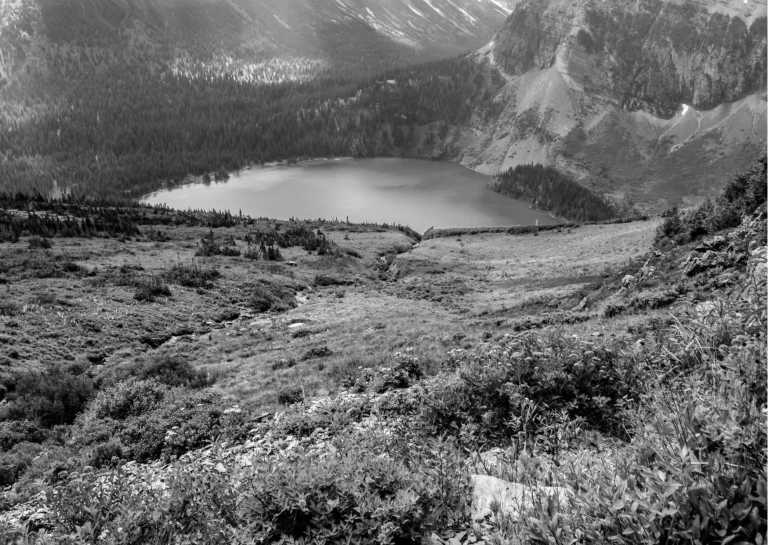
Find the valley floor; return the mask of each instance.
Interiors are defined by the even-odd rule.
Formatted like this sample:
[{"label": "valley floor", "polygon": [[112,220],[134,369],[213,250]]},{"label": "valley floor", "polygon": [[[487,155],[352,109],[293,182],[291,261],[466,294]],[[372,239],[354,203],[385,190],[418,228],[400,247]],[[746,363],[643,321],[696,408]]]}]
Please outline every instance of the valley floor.
[{"label": "valley floor", "polygon": [[[101,368],[160,357],[182,357],[216,378],[215,388],[231,401],[275,410],[279,389],[299,383],[307,399],[339,390],[339,379],[361,367],[380,367],[395,351],[412,350],[422,359],[438,364],[451,349],[473,347],[485,341],[497,340],[507,331],[539,314],[548,314],[564,299],[648,251],[657,223],[652,221],[612,225],[594,225],[526,235],[482,234],[432,239],[419,243],[401,232],[342,226],[322,228],[329,238],[344,250],[354,250],[360,258],[319,256],[300,248],[283,249],[283,262],[256,261],[240,256],[195,257],[199,240],[210,232],[201,226],[162,230],[170,239],[160,242],[98,238],[55,238],[53,248],[30,250],[26,241],[0,244],[4,273],[3,299],[6,312],[1,342],[8,348],[3,363],[6,368],[42,369],[68,362]],[[160,277],[179,264],[215,269],[222,274],[208,290],[170,284],[171,294],[150,302],[138,302],[126,273]],[[298,287],[298,306],[287,311],[260,313],[248,307],[248,287],[261,280]],[[233,238],[244,254],[248,225],[213,229],[216,239]],[[60,275],[40,269],[54,263],[75,264],[74,271]]]}]

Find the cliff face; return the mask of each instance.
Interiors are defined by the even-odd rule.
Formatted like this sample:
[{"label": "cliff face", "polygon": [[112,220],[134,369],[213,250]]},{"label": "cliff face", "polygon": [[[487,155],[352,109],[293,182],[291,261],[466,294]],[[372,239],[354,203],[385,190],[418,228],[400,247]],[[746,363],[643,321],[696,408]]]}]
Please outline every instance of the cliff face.
[{"label": "cliff face", "polygon": [[471,127],[461,128],[450,143],[457,159],[468,166],[491,174],[520,164],[537,163],[555,166],[571,174],[591,188],[619,200],[626,198],[652,211],[715,194],[725,174],[754,159],[765,146],[766,118],[766,16],[763,2],[728,2],[716,0],[525,0],[519,4],[492,42],[477,52],[476,59],[490,70],[499,69],[507,83],[494,99],[500,113],[489,122],[478,115]]},{"label": "cliff face", "polygon": [[671,117],[683,102],[700,109],[710,109],[724,102],[732,102],[761,89],[765,82],[766,29],[765,8],[755,2],[740,3],[740,9],[727,11],[716,1],[707,1],[677,3],[663,0],[613,1],[580,0],[576,2],[530,0],[518,6],[494,41],[492,52],[500,67],[510,75],[519,75],[534,69],[546,69],[557,65],[586,91],[617,101],[621,107],[632,110],[642,109],[664,117]]}]

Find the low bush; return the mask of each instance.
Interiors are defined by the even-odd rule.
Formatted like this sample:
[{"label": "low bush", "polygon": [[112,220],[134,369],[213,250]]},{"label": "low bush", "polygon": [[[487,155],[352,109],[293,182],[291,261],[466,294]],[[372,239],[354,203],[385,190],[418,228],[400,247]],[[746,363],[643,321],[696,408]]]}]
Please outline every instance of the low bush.
[{"label": "low bush", "polygon": [[169,387],[155,380],[144,380],[136,378],[132,378],[105,389],[99,392],[89,407],[88,415],[97,419],[108,418],[118,420],[124,420],[132,416],[137,416],[152,410],[171,393]]},{"label": "low bush", "polygon": [[73,536],[66,543],[192,543],[227,544],[241,541],[257,543],[357,543],[382,545],[421,542],[429,532],[466,522],[468,477],[460,452],[450,442],[433,442],[417,447],[408,445],[408,438],[400,434],[384,437],[375,433],[338,438],[332,451],[324,452],[299,449],[276,458],[264,455],[253,457],[253,468],[235,480],[229,475],[231,461],[224,459],[205,460],[170,474],[165,480],[168,488],[159,489],[151,485],[152,477],[132,477],[116,472],[105,478],[94,472],[85,472],[55,487],[50,495],[57,535]]},{"label": "low bush", "polygon": [[247,303],[250,308],[257,312],[262,312],[275,311],[279,312],[288,310],[296,306],[295,295],[295,289],[286,285],[266,280],[259,280],[244,289],[247,296]]},{"label": "low bush", "polygon": [[278,391],[277,396],[277,403],[284,405],[289,405],[303,401],[304,397],[304,391],[302,387],[298,386],[289,386]]},{"label": "low bush", "polygon": [[310,359],[324,358],[328,357],[334,353],[331,350],[326,344],[322,346],[314,347],[308,350],[304,353],[302,357],[302,361],[312,360]]},{"label": "low bush", "polygon": [[134,297],[137,301],[144,302],[153,302],[160,297],[169,297],[173,294],[170,289],[161,278],[154,276],[136,282],[136,291]]},{"label": "low bush", "polygon": [[221,407],[222,401],[220,397],[212,393],[193,393],[169,400],[153,411],[131,420],[119,432],[120,441],[126,448],[129,458],[139,461],[145,461],[159,458],[172,459],[192,450],[208,445],[217,439],[242,440],[246,435],[249,428],[246,414],[238,411],[228,412]]},{"label": "low bush", "polygon": [[30,249],[50,249],[52,246],[50,239],[38,236],[34,236],[29,238],[28,245]]},{"label": "low bush", "polygon": [[[409,351],[396,353],[392,358],[391,365],[379,365],[373,368],[363,368],[357,369],[354,376],[349,375],[343,379],[344,385],[356,392],[372,391],[378,394],[392,390],[407,388],[420,380],[424,376],[419,360]],[[347,374],[354,370],[348,369]]]},{"label": "low bush", "polygon": [[572,419],[581,419],[594,428],[623,437],[625,433],[623,409],[640,392],[647,366],[626,352],[621,344],[606,346],[593,342],[571,339],[555,335],[544,339],[534,334],[527,334],[507,341],[491,351],[466,358],[454,373],[441,375],[426,382],[420,398],[421,410],[420,419],[436,434],[454,431],[471,437],[482,437],[491,443],[523,432],[532,434],[548,425],[550,416],[563,411]]},{"label": "low bush", "polygon": [[18,377],[6,397],[8,402],[0,411],[0,420],[27,420],[35,422],[40,426],[48,428],[56,425],[72,423],[94,394],[94,387],[91,379],[81,374],[75,375],[59,368],[52,368],[40,373],[26,373]]},{"label": "low bush", "polygon": [[0,422],[0,450],[5,451],[9,450],[15,445],[22,442],[39,443],[43,442],[47,436],[46,431],[42,429],[34,422],[30,420],[14,420],[12,421],[4,421]]},{"label": "low bush", "polygon": [[335,275],[325,274],[316,274],[314,281],[314,285],[319,287],[338,286],[345,286],[354,284],[356,282],[352,279]]},{"label": "low bush", "polygon": [[221,245],[218,243],[212,229],[200,241],[195,256],[202,257],[208,257],[222,255],[236,257],[241,255],[241,251],[237,246],[234,240],[231,236],[226,238]]},{"label": "low bush", "polygon": [[213,230],[210,230],[208,234],[203,237],[200,241],[198,248],[195,253],[195,256],[202,257],[209,257],[219,255],[221,254],[220,246],[216,242]]},{"label": "low bush", "polygon": [[222,246],[220,249],[220,255],[232,257],[237,257],[241,255],[240,249],[236,246],[232,245],[233,246]]},{"label": "low bush", "polygon": [[167,281],[173,283],[186,287],[193,288],[212,288],[214,280],[218,279],[221,275],[218,270],[211,268],[203,268],[196,264],[176,264],[170,270],[166,272],[164,276]]},{"label": "low bush", "polygon": [[151,379],[170,386],[183,386],[191,388],[199,388],[210,385],[212,381],[205,372],[196,370],[188,361],[179,357],[160,356],[147,360],[138,360],[107,367],[98,378],[98,384],[103,385],[113,385],[118,382],[132,378],[143,380]]},{"label": "low bush", "polygon": [[22,442],[16,444],[9,450],[0,453],[0,486],[7,486],[15,483],[18,479],[29,466],[34,458],[44,449],[39,443]]},{"label": "low bush", "polygon": [[[174,458],[188,451],[205,446],[220,438],[232,440],[244,438],[248,430],[248,414],[239,410],[229,411],[223,409],[221,397],[211,392],[190,392],[181,388],[172,388],[153,380],[129,379],[101,392],[78,422],[77,430],[73,432],[80,446],[92,448],[93,456],[98,456],[103,461],[119,454],[123,459],[144,462],[161,458],[166,460]],[[115,445],[107,447],[111,440]]]},{"label": "low bush", "polygon": [[277,370],[293,368],[297,365],[297,361],[293,358],[282,358],[275,361],[271,364],[271,369],[276,371]]},{"label": "low bush", "polygon": [[124,450],[121,444],[118,440],[111,439],[105,443],[98,444],[89,452],[87,459],[87,465],[98,468],[114,465],[124,458]]}]

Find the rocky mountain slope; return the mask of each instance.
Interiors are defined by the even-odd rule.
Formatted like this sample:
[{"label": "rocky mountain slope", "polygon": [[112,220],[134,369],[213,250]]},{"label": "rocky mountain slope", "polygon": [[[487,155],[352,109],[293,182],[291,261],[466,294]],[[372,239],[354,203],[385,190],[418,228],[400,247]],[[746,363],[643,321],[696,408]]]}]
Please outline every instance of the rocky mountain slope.
[{"label": "rocky mountain slope", "polygon": [[480,171],[497,172],[519,164],[536,163],[555,166],[576,175],[586,184],[619,200],[626,196],[656,208],[696,195],[710,195],[717,190],[712,183],[740,162],[754,158],[765,145],[766,9],[762,2],[677,1],[619,2],[540,0],[520,3],[492,42],[477,53],[477,61],[502,71],[507,83],[494,99],[502,112],[489,122],[480,121],[458,132],[451,143],[461,162]]},{"label": "rocky mountain slope", "polygon": [[296,77],[330,67],[377,68],[454,55],[478,47],[497,30],[516,0],[389,0],[385,2],[366,0],[345,1],[271,0],[4,0],[0,7],[0,71],[6,79],[33,60],[50,64],[66,59],[68,63],[149,62],[175,63],[182,69],[211,69],[248,79],[265,80]]}]

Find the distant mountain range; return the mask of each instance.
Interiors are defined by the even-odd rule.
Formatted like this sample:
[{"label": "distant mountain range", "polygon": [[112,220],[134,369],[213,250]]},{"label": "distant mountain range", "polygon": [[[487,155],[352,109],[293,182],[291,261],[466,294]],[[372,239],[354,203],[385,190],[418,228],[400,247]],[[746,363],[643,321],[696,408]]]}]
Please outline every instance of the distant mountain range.
[{"label": "distant mountain range", "polygon": [[169,63],[182,70],[208,70],[239,75],[246,79],[265,80],[311,76],[323,69],[343,69],[370,72],[394,66],[452,56],[478,47],[490,38],[510,13],[517,0],[3,0],[0,4],[0,72],[7,81],[30,63],[65,64],[122,62]]},{"label": "distant mountain range", "polygon": [[[184,174],[235,168],[249,163],[318,155],[401,156],[453,160],[490,175],[521,165],[536,164],[557,168],[597,194],[653,212],[715,195],[732,172],[739,171],[764,152],[766,143],[766,5],[760,0],[92,0],[0,0],[0,119],[10,120],[13,132],[0,133],[0,151],[9,159],[0,168],[13,188],[75,182],[83,191],[123,189],[128,196]],[[258,85],[277,81],[290,87],[265,90]],[[452,58],[438,63],[417,64],[430,59]],[[153,160],[146,159],[148,141]]]}]

